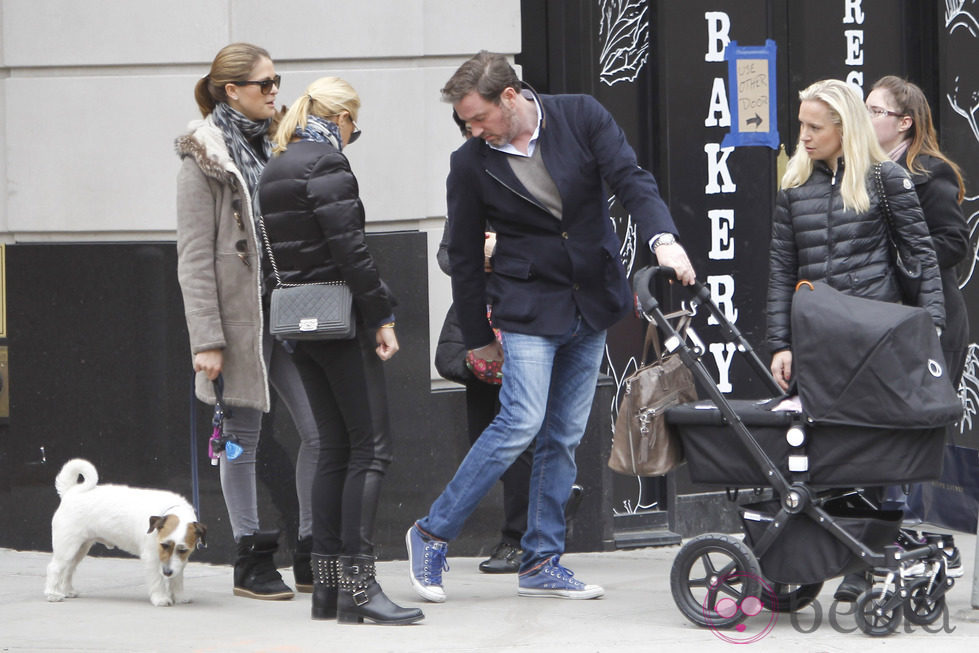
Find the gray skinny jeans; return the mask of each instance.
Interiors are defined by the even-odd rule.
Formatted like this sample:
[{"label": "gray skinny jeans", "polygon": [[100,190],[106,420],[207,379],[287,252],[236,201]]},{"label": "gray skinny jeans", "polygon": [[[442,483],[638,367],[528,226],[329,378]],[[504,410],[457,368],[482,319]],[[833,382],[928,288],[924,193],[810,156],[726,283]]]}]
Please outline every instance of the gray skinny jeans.
[{"label": "gray skinny jeans", "polygon": [[[287,409],[301,438],[295,469],[296,490],[299,508],[299,538],[312,536],[312,489],[317,467],[320,446],[318,432],[306,391],[292,358],[282,343],[271,337],[266,330],[263,340],[263,352],[271,386]],[[230,462],[223,455],[220,459],[220,474],[222,489],[235,541],[260,530],[257,503],[256,476],[256,455],[262,423],[263,411],[244,407],[232,407],[230,416],[225,419],[224,430],[226,435],[234,435],[243,449],[242,455]]]}]

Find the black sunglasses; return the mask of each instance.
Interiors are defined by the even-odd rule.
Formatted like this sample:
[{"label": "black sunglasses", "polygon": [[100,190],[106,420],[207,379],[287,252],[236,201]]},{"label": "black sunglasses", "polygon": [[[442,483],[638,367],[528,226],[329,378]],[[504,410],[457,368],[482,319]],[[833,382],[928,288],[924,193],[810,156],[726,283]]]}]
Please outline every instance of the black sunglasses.
[{"label": "black sunglasses", "polygon": [[235,86],[258,85],[262,94],[266,95],[270,93],[273,86],[280,88],[281,75],[276,75],[271,79],[254,81],[250,80],[242,81],[236,81],[232,82]]}]

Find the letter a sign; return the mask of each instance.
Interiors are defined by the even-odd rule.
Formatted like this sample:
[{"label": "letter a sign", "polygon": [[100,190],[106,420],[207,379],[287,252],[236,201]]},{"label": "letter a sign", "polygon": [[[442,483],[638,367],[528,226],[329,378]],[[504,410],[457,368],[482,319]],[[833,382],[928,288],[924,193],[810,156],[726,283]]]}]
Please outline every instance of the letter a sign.
[{"label": "letter a sign", "polygon": [[725,49],[724,59],[729,63],[729,96],[732,130],[723,139],[720,147],[765,146],[778,150],[780,140],[777,129],[777,105],[775,65],[776,46],[774,41],[769,39],[764,46],[739,46],[737,41],[731,41]]}]

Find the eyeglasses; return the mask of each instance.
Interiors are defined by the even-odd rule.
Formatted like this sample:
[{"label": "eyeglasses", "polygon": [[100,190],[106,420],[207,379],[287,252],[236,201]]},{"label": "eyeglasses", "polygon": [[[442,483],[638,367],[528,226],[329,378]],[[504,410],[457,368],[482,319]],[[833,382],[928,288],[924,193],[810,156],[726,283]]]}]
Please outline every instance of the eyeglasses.
[{"label": "eyeglasses", "polygon": [[[348,138],[347,145],[354,143],[361,135],[361,131],[354,120],[348,116],[351,114],[347,113],[348,117],[353,127],[353,130]],[[336,114],[332,116],[326,116],[326,118],[337,118],[337,121],[331,121],[339,126],[338,120],[342,117],[343,113],[340,114]]]},{"label": "eyeglasses", "polygon": [[866,108],[873,119],[885,117],[886,116],[903,117],[905,114],[893,111],[881,107],[871,106]]},{"label": "eyeglasses", "polygon": [[253,80],[239,81],[232,82],[235,86],[258,85],[262,95],[268,95],[271,91],[273,86],[280,88],[281,75],[276,75],[271,79],[251,81]]}]

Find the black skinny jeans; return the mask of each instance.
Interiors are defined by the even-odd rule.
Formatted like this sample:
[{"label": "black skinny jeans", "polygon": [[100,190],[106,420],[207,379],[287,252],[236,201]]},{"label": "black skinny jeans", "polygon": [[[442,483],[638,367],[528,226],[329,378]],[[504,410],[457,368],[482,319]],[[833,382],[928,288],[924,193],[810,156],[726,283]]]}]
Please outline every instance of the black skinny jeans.
[{"label": "black skinny jeans", "polygon": [[391,459],[391,445],[387,414],[387,401],[382,364],[374,352],[373,332],[363,329],[356,340],[299,341],[293,356],[307,391],[321,440],[318,464],[313,486],[313,552],[318,554],[373,555],[375,521],[382,479]]}]

